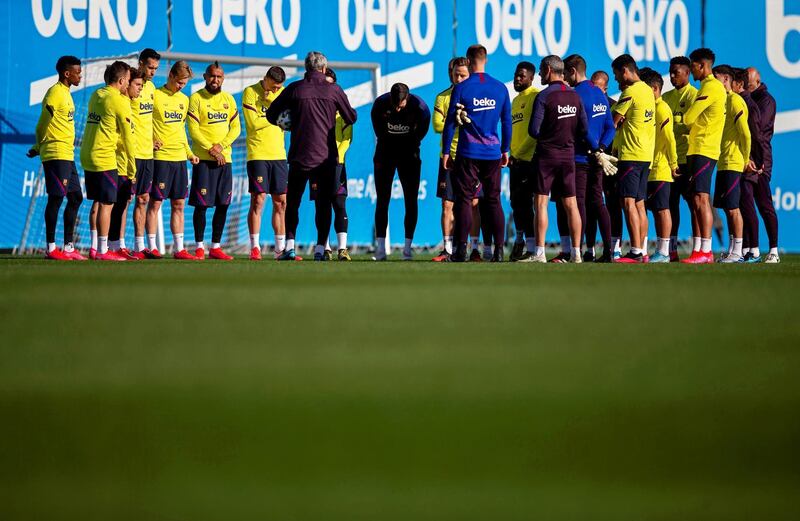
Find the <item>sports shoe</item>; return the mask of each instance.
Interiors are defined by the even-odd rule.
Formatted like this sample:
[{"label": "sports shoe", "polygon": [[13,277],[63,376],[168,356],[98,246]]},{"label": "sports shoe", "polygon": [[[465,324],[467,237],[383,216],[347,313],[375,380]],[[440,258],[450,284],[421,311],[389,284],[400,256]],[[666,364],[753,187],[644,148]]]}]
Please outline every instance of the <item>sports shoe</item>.
[{"label": "sports shoe", "polygon": [[352,260],[349,253],[348,249],[344,248],[338,250],[338,253],[337,257],[338,261],[350,261]]},{"label": "sports shoe", "polygon": [[[693,251],[690,257],[683,259],[679,262],[689,264],[702,264],[709,263],[709,254],[698,251]],[[710,262],[713,262],[713,254],[710,254]]]},{"label": "sports shoe", "polygon": [[387,256],[386,252],[380,252],[376,251],[375,255],[372,258],[373,261],[385,261],[387,260]]},{"label": "sports shoe", "polygon": [[136,256],[132,254],[128,248],[121,248],[115,252],[126,258],[126,260],[132,261],[139,260]]},{"label": "sports shoe", "polygon": [[262,260],[261,249],[260,247],[255,247],[251,248],[249,259],[251,260],[258,261]]},{"label": "sports shoe", "polygon": [[611,254],[610,252],[604,252],[601,256],[596,258],[594,261],[596,263],[612,263],[614,259]]},{"label": "sports shoe", "polygon": [[727,255],[718,262],[723,263],[742,263],[744,258],[740,255],[736,254],[729,254],[731,255]]},{"label": "sports shoe", "polygon": [[595,262],[595,258],[594,254],[590,251],[587,250],[583,255],[583,262],[592,263],[590,262]]},{"label": "sports shoe", "polygon": [[655,252],[654,255],[649,258],[649,263],[669,263],[671,262],[670,257],[669,255],[664,255],[659,252]]},{"label": "sports shoe", "polygon": [[97,250],[94,248],[90,248],[89,253],[89,257],[91,260],[95,260],[97,256]]},{"label": "sports shoe", "polygon": [[581,256],[580,255],[576,256],[574,256],[570,255],[570,257],[568,261],[570,263],[583,263],[583,260]]},{"label": "sports shoe", "polygon": [[515,262],[521,260],[524,254],[525,242],[514,242],[511,253],[509,257],[509,262]]},{"label": "sports shoe", "polygon": [[728,253],[726,252],[724,252],[720,254],[716,261],[716,263],[722,263],[724,260],[728,255]]},{"label": "sports shoe", "polygon": [[[205,252],[204,248],[196,248],[194,256],[196,260],[205,260]],[[178,258],[177,256],[174,258]]]},{"label": "sports shoe", "polygon": [[484,249],[482,256],[482,260],[485,261],[491,261],[491,260],[493,256],[493,250],[488,251]]},{"label": "sports shoe", "polygon": [[778,254],[772,253],[768,253],[763,263],[774,264],[780,263],[780,258]]},{"label": "sports shoe", "polygon": [[438,255],[432,258],[433,263],[434,262],[445,262],[450,255],[444,250],[442,250]]},{"label": "sports shoe", "polygon": [[329,261],[326,257],[324,252],[316,252],[315,251],[313,260],[316,261]]},{"label": "sports shoe", "polygon": [[201,250],[203,257],[198,257],[194,255],[189,254],[187,250],[183,249],[173,254],[174,259],[179,260],[202,260],[204,257],[204,252],[201,248],[197,250]]},{"label": "sports shoe", "polygon": [[504,262],[503,254],[504,254],[503,248],[496,248],[494,251],[491,259],[490,262]]},{"label": "sports shoe", "polygon": [[650,256],[647,254],[643,254],[642,262],[645,263],[649,263],[650,261]]},{"label": "sports shoe", "polygon": [[402,260],[405,261],[409,261],[413,260],[413,254],[412,250],[405,250],[405,248],[402,252]]},{"label": "sports shoe", "polygon": [[530,258],[533,259],[529,262],[538,263],[547,263],[547,260],[545,254],[540,254],[542,255],[534,255]]},{"label": "sports shoe", "polygon": [[163,259],[163,255],[155,248],[151,249],[146,249],[142,251],[147,259],[155,260]]},{"label": "sports shoe", "polygon": [[333,261],[332,250],[328,249],[325,249],[323,255],[325,261]]},{"label": "sports shoe", "polygon": [[288,249],[276,254],[275,260],[280,261],[292,261],[296,260],[296,254],[294,249]]},{"label": "sports shoe", "polygon": [[669,255],[669,262],[673,263],[678,262],[680,262],[680,258],[678,252],[676,251],[671,251]]},{"label": "sports shoe", "polygon": [[211,248],[209,251],[209,258],[217,260],[229,261],[233,260],[233,257],[227,254],[220,248]]},{"label": "sports shoe", "polygon": [[469,262],[482,262],[483,260],[480,253],[477,249],[473,249],[469,256]]},{"label": "sports shoe", "polygon": [[62,250],[63,254],[69,258],[70,260],[81,261],[85,261],[88,259],[82,255],[76,250],[72,249],[74,250],[70,251]]},{"label": "sports shoe", "polygon": [[107,252],[102,254],[98,253],[96,255],[95,260],[102,261],[128,261],[125,257],[114,251],[108,250]]},{"label": "sports shoe", "polygon": [[51,260],[64,261],[68,261],[72,260],[67,254],[58,248],[51,251],[46,253],[45,259]]},{"label": "sports shoe", "polygon": [[[444,262],[456,262],[460,263],[467,262],[468,259],[466,253],[466,249],[463,249],[456,247],[452,254],[448,256]],[[473,250],[474,252],[478,250]]]},{"label": "sports shoe", "polygon": [[760,255],[756,256],[753,253],[749,252],[744,256],[743,261],[745,263],[758,263],[762,262],[762,259]]},{"label": "sports shoe", "polygon": [[614,262],[622,256],[621,251],[614,251],[612,255],[612,262]]},{"label": "sports shoe", "polygon": [[570,253],[560,252],[557,256],[549,260],[550,263],[565,263],[569,262],[570,257]]},{"label": "sports shoe", "polygon": [[132,252],[132,254],[131,254],[135,259],[140,260],[144,260],[147,258],[144,252],[143,251],[140,251],[136,252]]},{"label": "sports shoe", "polygon": [[535,261],[533,259],[534,257],[533,253],[527,251],[523,253],[523,255],[515,262],[526,263],[530,263]]},{"label": "sports shoe", "polygon": [[615,263],[643,263],[643,254],[635,254],[630,252],[624,256],[620,256],[619,258],[614,260]]}]

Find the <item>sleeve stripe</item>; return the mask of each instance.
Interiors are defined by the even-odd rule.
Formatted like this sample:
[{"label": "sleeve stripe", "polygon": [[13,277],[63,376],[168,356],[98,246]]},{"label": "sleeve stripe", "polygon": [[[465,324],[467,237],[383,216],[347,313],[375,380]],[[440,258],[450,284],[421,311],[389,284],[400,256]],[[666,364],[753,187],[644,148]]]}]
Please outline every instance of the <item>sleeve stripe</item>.
[{"label": "sleeve stripe", "polygon": [[239,114],[238,110],[236,110],[231,118],[231,121],[235,120],[239,115]]},{"label": "sleeve stripe", "polygon": [[250,110],[254,112],[259,112],[254,107],[248,104],[243,104],[243,108],[249,109]]},{"label": "sleeve stripe", "polygon": [[708,99],[708,96],[706,95],[702,96],[698,96],[695,100],[696,101],[702,101]]},{"label": "sleeve stripe", "polygon": [[197,116],[195,116],[192,112],[188,112],[188,116],[190,117],[199,123],[200,123],[200,121]]},{"label": "sleeve stripe", "polygon": [[734,119],[734,123],[738,121],[739,118],[743,115],[743,111],[741,109],[737,114]]},{"label": "sleeve stripe", "polygon": [[438,107],[436,107],[435,106],[434,111],[437,112],[443,116],[445,116],[444,112]]},{"label": "sleeve stripe", "polygon": [[661,125],[660,129],[662,129],[670,122],[670,118],[667,118]]},{"label": "sleeve stripe", "polygon": [[620,98],[617,103],[617,104],[621,104],[631,100],[632,98],[631,96],[627,96],[629,97]]}]

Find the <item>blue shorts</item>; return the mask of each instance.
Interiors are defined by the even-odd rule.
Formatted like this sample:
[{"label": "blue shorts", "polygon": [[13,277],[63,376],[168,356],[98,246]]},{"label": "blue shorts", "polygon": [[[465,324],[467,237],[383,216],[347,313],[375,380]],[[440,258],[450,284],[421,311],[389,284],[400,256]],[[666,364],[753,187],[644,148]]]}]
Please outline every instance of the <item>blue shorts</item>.
[{"label": "blue shorts", "polygon": [[230,204],[232,196],[232,167],[231,162],[221,166],[215,161],[202,160],[197,164],[193,166],[191,187],[189,197],[189,205],[199,207],[226,206]]},{"label": "blue shorts", "polygon": [[617,185],[618,197],[623,198],[634,198],[637,202],[647,199],[647,180],[649,175],[650,163],[641,161],[619,161],[617,174],[618,180]]},{"label": "blue shorts", "polygon": [[336,179],[334,187],[334,196],[348,196],[347,180],[346,167],[343,163],[337,165],[336,170]]},{"label": "blue shorts", "polygon": [[136,167],[135,195],[140,195],[149,194],[152,189],[153,182],[154,160],[152,159],[135,159]]},{"label": "blue shorts", "polygon": [[654,211],[669,209],[670,196],[672,183],[665,181],[649,181],[647,184],[647,196],[646,205],[649,210]]},{"label": "blue shorts", "polygon": [[734,171],[721,170],[717,172],[714,192],[713,207],[726,210],[738,209],[740,207],[741,183],[742,173]]},{"label": "blue shorts", "polygon": [[135,187],[133,181],[125,175],[118,175],[117,180],[117,203],[122,202],[126,202],[130,201],[132,195],[134,195]]},{"label": "blue shorts", "polygon": [[248,176],[249,188],[249,193],[253,194],[268,193],[272,195],[282,195],[287,193],[288,189],[288,163],[284,160],[252,160],[247,162],[246,167]]},{"label": "blue shorts", "polygon": [[714,169],[716,165],[717,161],[701,155],[691,155],[687,157],[687,167],[689,178],[686,191],[690,194],[701,193],[711,194],[711,183]]},{"label": "blue shorts", "polygon": [[117,201],[118,187],[118,178],[117,169],[97,172],[89,171],[85,171],[85,181],[87,198],[96,202],[107,204],[112,204]]},{"label": "blue shorts", "polygon": [[174,200],[181,199],[185,199],[188,194],[188,172],[185,160],[173,161],[154,160],[154,165],[153,182],[151,196],[156,200],[160,201],[166,199]]},{"label": "blue shorts", "polygon": [[444,168],[443,160],[440,157],[437,181],[437,187],[436,196],[441,199],[451,202],[455,202],[455,198],[451,178],[451,171]]},{"label": "blue shorts", "polygon": [[76,167],[74,161],[64,160],[50,160],[42,162],[45,179],[46,190],[48,195],[64,197],[71,192],[81,192],[81,187]]}]

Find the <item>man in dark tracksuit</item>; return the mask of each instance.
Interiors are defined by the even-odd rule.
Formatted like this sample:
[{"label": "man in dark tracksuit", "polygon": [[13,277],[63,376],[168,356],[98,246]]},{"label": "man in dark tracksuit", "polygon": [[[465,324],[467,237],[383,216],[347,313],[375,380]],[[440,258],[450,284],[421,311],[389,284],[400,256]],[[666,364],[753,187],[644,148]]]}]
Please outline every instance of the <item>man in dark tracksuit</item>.
[{"label": "man in dark tracksuit", "polygon": [[350,125],[355,123],[357,115],[340,86],[327,81],[325,74],[327,60],[321,52],[308,52],[305,62],[306,73],[303,79],[292,83],[273,101],[266,113],[267,120],[273,124],[278,124],[278,118],[286,110],[290,112],[291,134],[288,161],[290,166],[285,220],[287,241],[284,255],[287,260],[295,257],[295,235],[299,220],[298,212],[306,184],[310,180],[310,196],[315,202],[316,216],[315,221],[318,234],[314,260],[322,260],[326,241],[330,230],[332,213],[331,202],[338,158],[335,130],[337,110],[345,122]]},{"label": "man in dark tracksuit", "polygon": [[371,112],[372,124],[377,140],[374,158],[375,186],[376,194],[375,231],[377,242],[376,260],[386,260],[385,241],[388,224],[388,211],[395,171],[397,171],[404,195],[405,211],[404,227],[405,231],[404,260],[411,260],[411,246],[418,218],[418,196],[421,172],[420,143],[427,133],[430,125],[431,114],[425,102],[416,95],[410,94],[408,86],[402,83],[395,83],[389,92],[380,96],[375,100]]}]

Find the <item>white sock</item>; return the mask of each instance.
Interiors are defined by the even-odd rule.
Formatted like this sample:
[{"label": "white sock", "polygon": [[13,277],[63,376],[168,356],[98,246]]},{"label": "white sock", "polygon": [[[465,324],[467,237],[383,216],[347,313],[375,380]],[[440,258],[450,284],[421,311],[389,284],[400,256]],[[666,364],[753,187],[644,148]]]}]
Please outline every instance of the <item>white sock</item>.
[{"label": "white sock", "polygon": [[776,247],[769,249],[769,254],[778,255],[778,248]]},{"label": "white sock", "polygon": [[126,249],[126,245],[124,236],[120,236],[119,243],[119,248],[122,249]]},{"label": "white sock", "polygon": [[180,233],[181,234],[174,234],[174,243],[175,251],[178,252],[184,250],[184,234]]},{"label": "white sock", "polygon": [[91,248],[97,250],[98,246],[98,234],[96,229],[94,230],[90,230]]},{"label": "white sock", "polygon": [[329,238],[326,238],[326,240],[324,246],[324,250],[327,251],[331,251],[330,243]]},{"label": "white sock", "polygon": [[[275,250],[279,252],[282,252],[287,245],[286,235],[275,235]],[[292,246],[294,246],[294,241],[292,241]]]},{"label": "white sock", "polygon": [[670,236],[669,239],[670,242],[669,247],[669,252],[677,252],[677,244],[678,246],[677,236]]},{"label": "white sock", "polygon": [[324,253],[325,249],[325,245],[320,244],[316,244],[314,250],[315,255],[320,254],[320,255]]},{"label": "white sock", "polygon": [[[196,248],[199,249],[204,249],[205,251],[205,246],[204,241],[199,241],[198,243],[197,241]],[[180,251],[179,249],[178,251]]]},{"label": "white sock", "polygon": [[644,254],[646,255],[648,250],[648,237],[646,234],[642,243],[642,247],[643,253]]},{"label": "white sock", "polygon": [[593,258],[596,254],[596,251],[594,246],[590,247],[587,247],[587,252],[589,252]]},{"label": "white sock", "polygon": [[385,245],[386,241],[385,237],[378,237],[376,238],[377,246],[377,252],[380,254],[385,254],[386,250]]},{"label": "white sock", "polygon": [[136,252],[140,252],[144,250],[145,248],[144,236],[135,236],[135,250]]},{"label": "white sock", "polygon": [[260,240],[259,233],[255,233],[257,234],[250,234],[250,245],[251,249],[254,248],[259,248],[260,246]]},{"label": "white sock", "polygon": [[759,257],[760,255],[760,249],[757,247],[753,248],[751,248],[750,251],[754,257]]},{"label": "white sock", "polygon": [[516,237],[515,242],[518,243],[522,243],[524,240],[524,231],[516,231]]},{"label": "white sock", "polygon": [[613,252],[621,252],[621,244],[620,237],[612,237],[611,240],[613,247],[613,249],[612,247]]},{"label": "white sock", "polygon": [[743,256],[750,252],[750,248],[743,248],[742,253]]},{"label": "white sock", "polygon": [[337,234],[337,239],[338,249],[346,249],[347,247],[347,236],[348,236],[347,232],[340,232],[338,233]]},{"label": "white sock", "polygon": [[543,256],[545,253],[545,247],[543,246],[535,246],[535,251],[534,255],[537,256]]},{"label": "white sock", "polygon": [[444,249],[446,253],[451,254],[452,254],[453,236],[444,236]]},{"label": "white sock", "polygon": [[106,236],[98,236],[98,246],[97,250],[99,254],[104,254],[108,252],[108,237]]},{"label": "white sock", "polygon": [[700,251],[701,247],[701,237],[693,237],[693,251]]},{"label": "white sock", "polygon": [[113,251],[117,251],[121,248],[119,239],[114,241],[109,241],[108,247]]},{"label": "white sock", "polygon": [[734,238],[733,241],[732,253],[741,257],[742,256],[742,252],[743,238]]},{"label": "white sock", "polygon": [[151,250],[157,248],[156,234],[149,234],[147,235],[149,247]]},{"label": "white sock", "polygon": [[530,252],[534,251],[536,247],[536,242],[534,237],[528,237],[530,238],[526,238],[526,249],[529,253]]},{"label": "white sock", "polygon": [[478,249],[479,239],[479,237],[472,236],[470,240],[471,240],[471,249]]},{"label": "white sock", "polygon": [[641,255],[643,254],[643,250],[639,248],[631,247],[630,251],[631,251],[632,254],[637,255]]},{"label": "white sock", "polygon": [[[287,251],[290,250],[294,250],[295,248],[295,239],[287,239],[286,242],[285,248]],[[278,250],[281,251],[283,250]]]},{"label": "white sock", "polygon": [[407,238],[405,239],[404,248],[404,252],[411,252],[411,250],[413,239],[409,238]]},{"label": "white sock", "polygon": [[71,242],[69,242],[64,244],[64,248],[63,248],[65,252],[70,252],[70,253],[75,251],[74,244]]},{"label": "white sock", "polygon": [[574,247],[572,247],[571,250],[571,258],[575,259],[576,258],[580,258],[581,256],[580,248]]},{"label": "white sock", "polygon": [[221,243],[217,242],[212,242],[211,249],[220,249],[221,247]]},{"label": "white sock", "polygon": [[571,237],[567,236],[560,236],[560,240],[561,250],[562,253],[569,253],[571,249],[572,245],[571,241]]},{"label": "white sock", "polygon": [[669,238],[662,238],[658,237],[657,249],[658,253],[664,256],[669,256],[670,251],[671,239]]},{"label": "white sock", "polygon": [[729,243],[727,253],[729,255],[731,254],[734,248],[734,239],[735,239],[733,235],[729,235]]},{"label": "white sock", "polygon": [[56,245],[53,241],[53,243],[47,243],[47,248],[48,254],[56,249]]},{"label": "white sock", "polygon": [[712,246],[712,239],[710,238],[702,238],[701,241],[701,246],[700,251],[703,253],[707,253],[711,252]]}]

